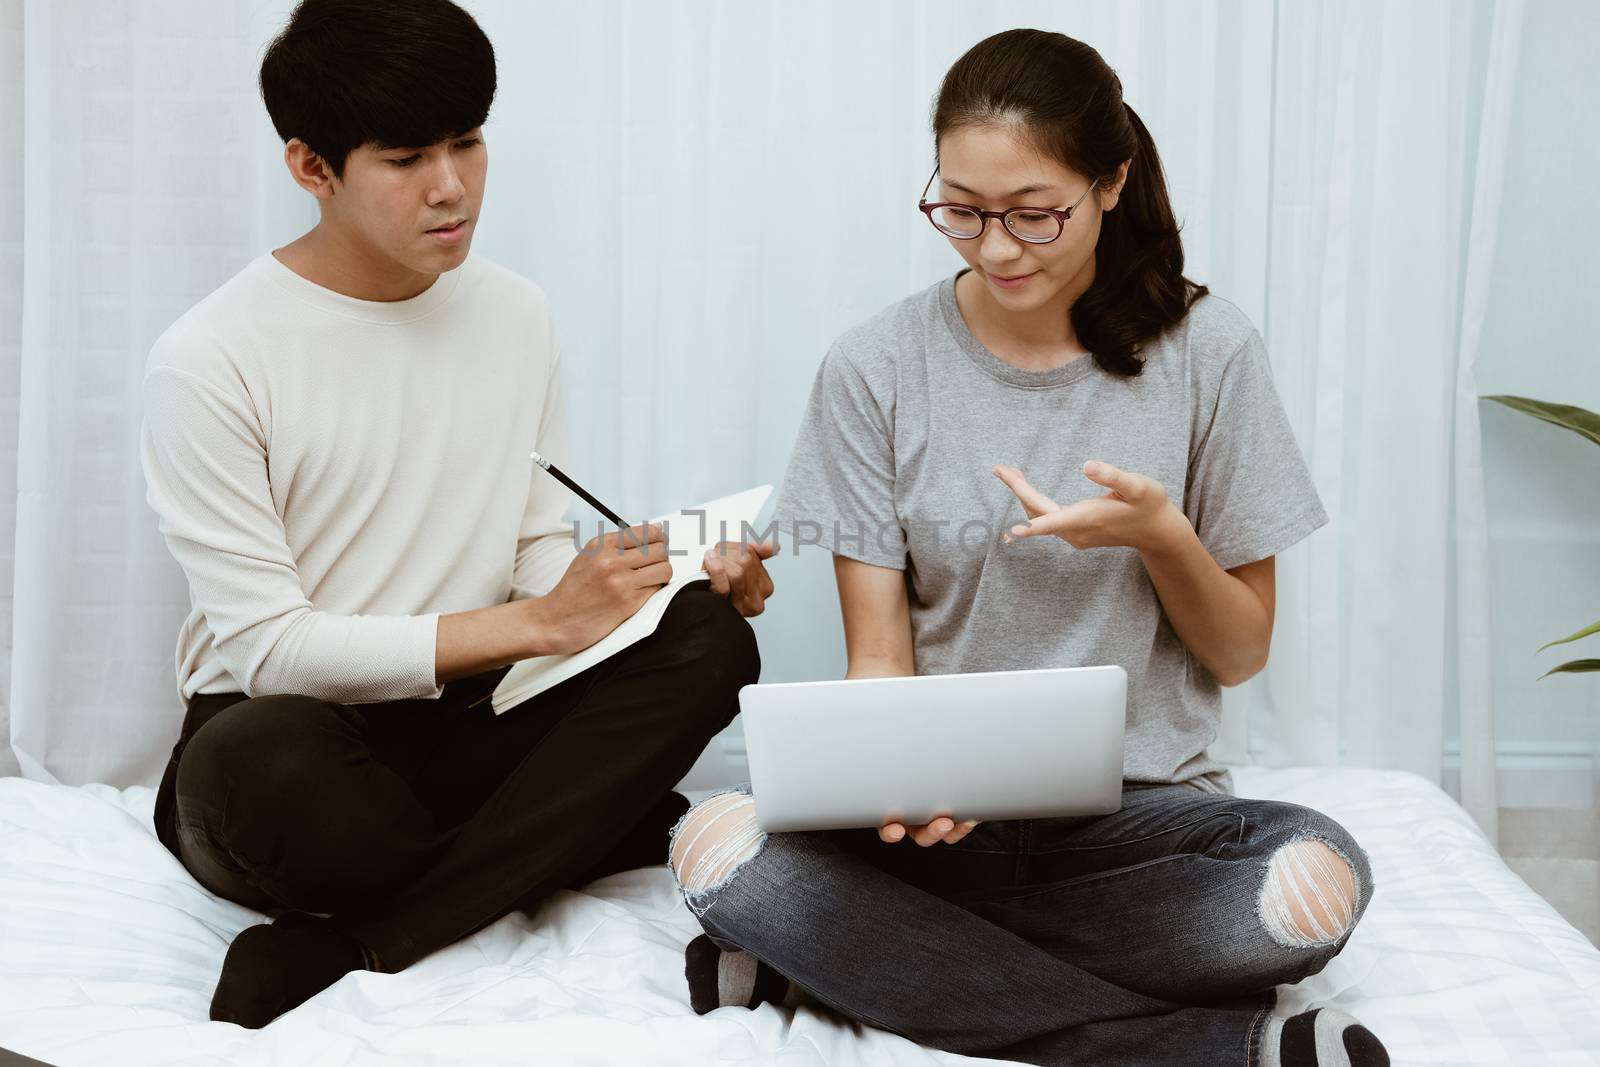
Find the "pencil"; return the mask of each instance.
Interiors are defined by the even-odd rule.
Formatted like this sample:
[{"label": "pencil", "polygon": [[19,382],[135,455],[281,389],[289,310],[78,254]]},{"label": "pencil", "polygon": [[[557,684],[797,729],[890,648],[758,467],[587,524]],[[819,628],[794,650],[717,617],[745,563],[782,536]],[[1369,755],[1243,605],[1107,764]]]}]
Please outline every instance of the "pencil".
[{"label": "pencil", "polygon": [[616,524],[621,531],[632,526],[555,466],[538,452],[530,452],[530,458],[541,467]]}]

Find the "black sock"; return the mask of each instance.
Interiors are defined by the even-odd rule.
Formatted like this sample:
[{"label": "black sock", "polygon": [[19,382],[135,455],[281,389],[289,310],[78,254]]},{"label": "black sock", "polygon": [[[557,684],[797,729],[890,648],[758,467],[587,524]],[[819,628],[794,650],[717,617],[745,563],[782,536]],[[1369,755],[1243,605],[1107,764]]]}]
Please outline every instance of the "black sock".
[{"label": "black sock", "polygon": [[804,996],[783,974],[744,951],[727,952],[718,947],[703,933],[688,943],[685,952],[685,974],[689,988],[691,1005],[696,1014],[705,1014],[723,1006],[757,1007],[761,1003],[772,1003],[791,1008]]},{"label": "black sock", "polygon": [[365,969],[375,960],[360,943],[332,925],[328,919],[293,911],[281,915],[274,923],[251,926],[238,934],[228,949],[210,1007],[211,1020],[233,1022],[247,1028],[260,1028],[328,987],[351,971]]},{"label": "black sock", "polygon": [[1386,1050],[1374,1034],[1350,1015],[1333,1009],[1322,1008],[1309,1010],[1283,1020],[1281,1026],[1269,1027],[1265,1051],[1262,1060],[1265,1067],[1389,1067],[1390,1061]]}]

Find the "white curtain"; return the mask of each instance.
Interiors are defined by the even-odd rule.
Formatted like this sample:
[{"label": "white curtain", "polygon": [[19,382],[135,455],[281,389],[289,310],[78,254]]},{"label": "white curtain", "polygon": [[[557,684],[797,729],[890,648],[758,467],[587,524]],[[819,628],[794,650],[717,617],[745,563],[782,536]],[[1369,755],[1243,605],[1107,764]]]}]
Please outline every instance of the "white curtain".
[{"label": "white curtain", "polygon": [[1437,779],[1444,738],[1460,730],[1460,798],[1493,839],[1496,814],[1485,506],[1474,366],[1494,251],[1522,12],[1516,1],[1480,5],[1283,4],[1277,10],[1264,327],[1278,383],[1332,518],[1331,526],[1280,559],[1276,632],[1270,666],[1230,701],[1250,706],[1256,748],[1267,763],[1349,763],[1407,769]]},{"label": "white curtain", "polygon": [[[1487,826],[1494,811],[1484,592],[1471,571],[1485,552],[1473,368],[1485,257],[1492,255],[1520,9],[1517,3],[1082,2],[722,4],[468,0],[498,50],[501,89],[489,124],[490,184],[475,247],[546,287],[564,338],[575,467],[629,511],[652,514],[781,476],[810,380],[830,338],[870,313],[954,270],[958,260],[913,208],[932,163],[927,111],[942,72],[968,46],[997,29],[1031,24],[1084,39],[1103,53],[1159,144],[1185,237],[1188,273],[1240,305],[1265,333],[1277,383],[1334,522],[1279,558],[1278,626],[1269,670],[1229,696],[1228,754],[1243,758],[1246,718],[1254,751],[1271,762],[1381,764],[1439,779],[1444,738],[1461,726],[1463,794]],[[176,316],[258,253],[287,242],[315,221],[311,203],[288,179],[254,87],[260,51],[289,10],[286,0],[129,4],[119,0],[0,0],[0,186],[23,211],[0,214],[0,315],[8,450],[0,470],[17,488],[0,494],[0,536],[12,550],[2,716],[20,773],[67,782],[155,783],[181,719],[171,660],[188,593],[146,507],[137,456],[138,382],[150,341]],[[785,552],[772,566],[779,593],[758,622],[767,681],[838,675],[844,657],[827,561]]]}]

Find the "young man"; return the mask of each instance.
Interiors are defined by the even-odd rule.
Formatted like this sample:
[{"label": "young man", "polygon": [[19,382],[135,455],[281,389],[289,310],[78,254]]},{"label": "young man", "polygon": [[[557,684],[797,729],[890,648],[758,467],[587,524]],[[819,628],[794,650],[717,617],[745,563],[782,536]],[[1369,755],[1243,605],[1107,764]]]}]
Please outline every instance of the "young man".
[{"label": "young man", "polygon": [[576,547],[561,518],[572,498],[527,456],[565,457],[557,344],[542,291],[505,269],[468,254],[488,170],[482,130],[496,88],[493,48],[472,18],[447,0],[304,0],[264,56],[260,85],[295,181],[317,199],[321,221],[304,236],[258,258],[179,319],[155,344],[145,372],[142,456],[151,508],[190,585],[192,609],[178,640],[176,677],[188,710],[156,799],[157,835],[204,887],[276,918],[241,932],[227,952],[209,1016],[259,1028],[358,967],[392,973],[557,889],[666,859],[667,834],[688,803],[671,789],[737,711],[736,691],[760,673],[750,623],[774,588],[761,563],[774,546],[725,543],[706,558],[712,582],[679,592],[651,637],[498,716],[487,699],[509,665],[524,657],[581,650],[613,629],[671,576],[662,531],[651,526]]}]

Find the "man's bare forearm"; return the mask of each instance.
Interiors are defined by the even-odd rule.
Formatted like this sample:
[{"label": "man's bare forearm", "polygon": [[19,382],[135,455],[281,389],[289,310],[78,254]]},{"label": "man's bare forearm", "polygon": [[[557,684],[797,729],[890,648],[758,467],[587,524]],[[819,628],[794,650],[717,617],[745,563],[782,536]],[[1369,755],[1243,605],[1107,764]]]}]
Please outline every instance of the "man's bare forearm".
[{"label": "man's bare forearm", "polygon": [[520,660],[561,650],[559,628],[549,620],[541,598],[530,598],[470,611],[440,615],[438,624],[436,648],[436,684],[440,685],[514,663]]}]

